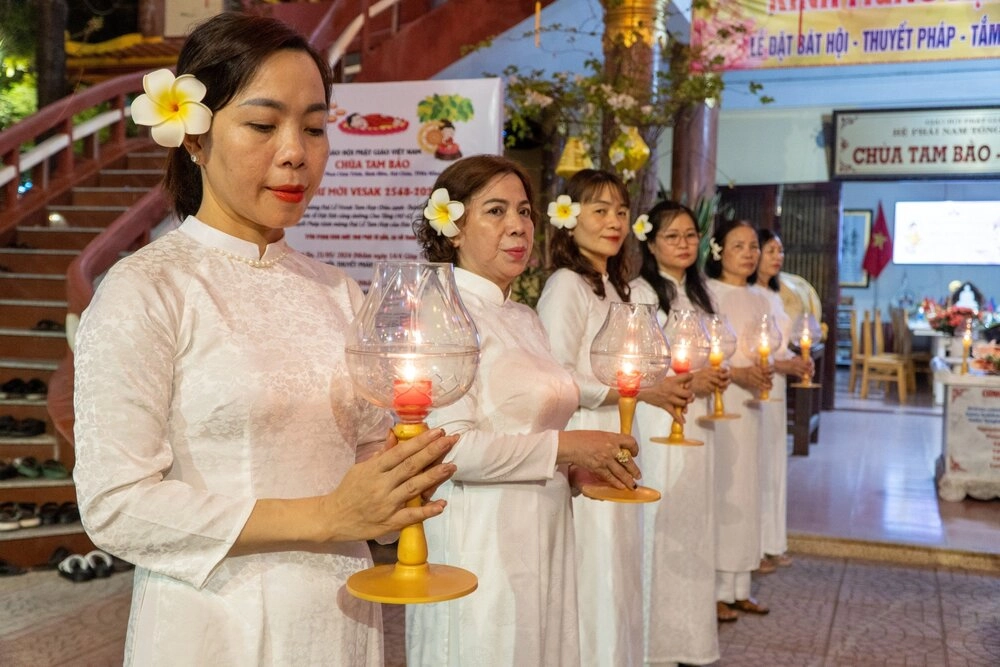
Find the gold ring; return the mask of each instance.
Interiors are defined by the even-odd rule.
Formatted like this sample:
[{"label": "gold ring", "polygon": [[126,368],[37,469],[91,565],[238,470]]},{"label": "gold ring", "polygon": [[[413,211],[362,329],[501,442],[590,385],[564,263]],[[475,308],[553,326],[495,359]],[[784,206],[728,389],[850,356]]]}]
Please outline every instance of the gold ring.
[{"label": "gold ring", "polygon": [[620,464],[625,465],[631,460],[631,456],[628,450],[624,449],[619,449],[618,453],[615,456],[615,458]]}]

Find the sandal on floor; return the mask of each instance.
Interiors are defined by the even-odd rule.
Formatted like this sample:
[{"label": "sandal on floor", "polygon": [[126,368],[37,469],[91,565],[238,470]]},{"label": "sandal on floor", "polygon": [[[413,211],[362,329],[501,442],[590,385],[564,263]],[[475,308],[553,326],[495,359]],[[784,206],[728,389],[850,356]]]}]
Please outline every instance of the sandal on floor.
[{"label": "sandal on floor", "polygon": [[730,608],[728,604],[720,601],[717,601],[717,620],[721,623],[738,621],[739,616],[737,612]]},{"label": "sandal on floor", "polygon": [[45,460],[41,465],[42,476],[48,479],[65,479],[69,477],[69,473],[64,464],[54,459]]},{"label": "sandal on floor", "polygon": [[0,558],[0,576],[11,576],[23,574],[28,570],[25,569]]},{"label": "sandal on floor", "polygon": [[758,568],[755,573],[762,574],[769,574],[775,572],[777,568],[775,564],[767,557],[763,557],[760,562]]},{"label": "sandal on floor", "polygon": [[89,581],[93,579],[95,574],[85,557],[77,554],[74,554],[61,561],[58,566],[59,575],[72,581],[78,583]]},{"label": "sandal on floor", "polygon": [[758,602],[758,601],[751,597],[745,600],[738,600],[733,603],[728,603],[729,609],[733,609],[748,613],[762,615],[768,614],[770,610],[767,606]]},{"label": "sandal on floor", "polygon": [[93,550],[84,556],[93,573],[96,578],[105,578],[110,576],[113,572],[114,563],[111,555],[99,550]]},{"label": "sandal on floor", "polygon": [[768,556],[769,559],[776,565],[780,567],[790,567],[793,563],[793,558],[785,554],[780,554],[773,556]]}]

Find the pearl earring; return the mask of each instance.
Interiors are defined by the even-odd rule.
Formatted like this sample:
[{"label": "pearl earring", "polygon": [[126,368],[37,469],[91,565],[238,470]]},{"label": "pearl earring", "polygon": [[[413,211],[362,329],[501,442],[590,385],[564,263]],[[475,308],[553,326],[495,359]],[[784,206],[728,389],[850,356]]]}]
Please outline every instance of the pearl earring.
[{"label": "pearl earring", "polygon": [[198,162],[198,157],[194,154],[190,154],[190,156],[191,162],[197,164]]}]

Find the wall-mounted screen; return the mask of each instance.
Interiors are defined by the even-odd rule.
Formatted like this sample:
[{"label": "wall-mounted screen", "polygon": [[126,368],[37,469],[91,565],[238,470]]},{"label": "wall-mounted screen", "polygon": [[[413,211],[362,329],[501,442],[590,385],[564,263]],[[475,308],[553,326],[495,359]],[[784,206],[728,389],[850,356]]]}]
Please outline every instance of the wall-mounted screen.
[{"label": "wall-mounted screen", "polygon": [[893,263],[898,264],[1000,265],[1000,201],[923,201],[919,202],[896,202],[895,209],[893,244]]}]

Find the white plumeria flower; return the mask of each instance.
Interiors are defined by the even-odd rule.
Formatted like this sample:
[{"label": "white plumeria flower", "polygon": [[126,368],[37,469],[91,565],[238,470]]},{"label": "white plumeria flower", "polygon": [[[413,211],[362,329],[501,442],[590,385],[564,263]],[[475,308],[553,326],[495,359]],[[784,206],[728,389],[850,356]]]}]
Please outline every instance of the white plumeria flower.
[{"label": "white plumeria flower", "polygon": [[212,111],[201,102],[206,93],[206,86],[191,74],[185,74],[175,78],[169,69],[161,69],[146,74],[143,78],[144,93],[134,100],[131,107],[132,118],[136,124],[150,126],[153,140],[163,147],[180,147],[186,134],[199,135],[207,132],[211,125]]},{"label": "white plumeria flower", "polygon": [[647,214],[639,215],[632,226],[632,230],[638,240],[644,242],[647,240],[647,235],[652,231],[653,227],[650,222]]},{"label": "white plumeria flower", "polygon": [[555,202],[550,202],[548,206],[547,213],[551,224],[558,228],[571,229],[575,227],[577,223],[577,219],[581,211],[581,207],[579,203],[573,202],[571,198],[567,195],[559,195]]},{"label": "white plumeria flower", "polygon": [[622,180],[627,183],[634,179],[637,173],[633,170],[627,169],[622,169]]},{"label": "white plumeria flower", "polygon": [[721,261],[723,248],[716,241],[714,236],[710,238],[709,243],[713,260],[717,261]]},{"label": "white plumeria flower", "polygon": [[459,234],[460,230],[455,222],[464,215],[465,207],[461,202],[450,200],[450,196],[446,188],[439,188],[434,190],[423,212],[424,216],[439,235],[443,235],[450,238]]}]

